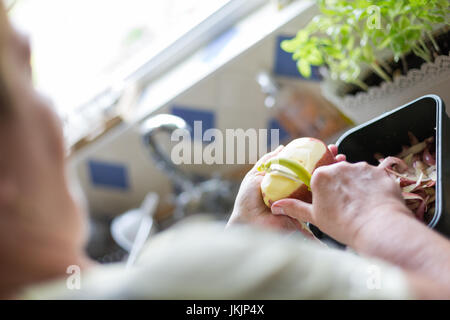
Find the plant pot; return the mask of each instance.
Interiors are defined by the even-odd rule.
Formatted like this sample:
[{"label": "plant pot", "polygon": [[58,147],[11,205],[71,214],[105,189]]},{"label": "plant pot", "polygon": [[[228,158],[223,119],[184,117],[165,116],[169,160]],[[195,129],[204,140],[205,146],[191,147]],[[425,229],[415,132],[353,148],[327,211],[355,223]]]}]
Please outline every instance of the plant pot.
[{"label": "plant pot", "polygon": [[330,80],[326,79],[321,85],[322,92],[325,98],[334,104],[340,111],[357,124],[360,124],[393,109],[399,105],[402,105],[417,98],[427,94],[435,94],[441,97],[448,107],[450,104],[450,56],[442,55],[436,58],[434,62],[422,64],[421,69],[412,69],[405,75],[395,77],[393,82],[383,82],[380,86],[372,87],[366,92],[360,92],[354,95],[339,96],[338,92],[342,92],[342,88],[345,84],[338,85]]}]

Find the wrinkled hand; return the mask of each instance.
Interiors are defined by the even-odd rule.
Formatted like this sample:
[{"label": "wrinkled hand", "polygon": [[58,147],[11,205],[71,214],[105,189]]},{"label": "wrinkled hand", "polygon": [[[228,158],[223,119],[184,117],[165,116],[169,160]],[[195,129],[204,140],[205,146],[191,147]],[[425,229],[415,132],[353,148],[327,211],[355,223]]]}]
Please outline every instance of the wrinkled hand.
[{"label": "wrinkled hand", "polygon": [[376,219],[385,219],[394,214],[411,214],[405,205],[398,184],[386,173],[384,169],[372,166],[364,162],[353,164],[346,162],[340,162],[330,165],[317,168],[314,172],[311,179],[311,188],[313,196],[313,203],[309,204],[295,199],[285,199],[275,202],[272,206],[272,212],[276,215],[292,217],[300,221],[310,222],[335,239],[345,244],[352,246],[356,240],[358,232],[366,225],[370,223],[376,223]]},{"label": "wrinkled hand", "polygon": [[272,214],[270,209],[264,204],[260,189],[260,185],[265,173],[257,170],[260,165],[276,155],[282,150],[283,146],[279,146],[276,150],[263,156],[246,175],[241,184],[240,189],[237,195],[233,212],[228,222],[228,226],[238,223],[250,223],[276,229],[282,229],[290,231],[298,230],[301,226],[297,220],[287,216],[276,216]]},{"label": "wrinkled hand", "polygon": [[[296,218],[292,218],[288,216],[278,215],[273,215],[271,211],[265,204],[262,197],[260,188],[261,182],[266,172],[259,172],[257,169],[260,165],[276,155],[282,150],[283,146],[280,146],[274,151],[263,156],[247,174],[243,180],[238,194],[235,203],[234,209],[227,226],[239,223],[249,223],[280,230],[293,231],[302,230],[302,225]],[[328,147],[335,157],[337,162],[345,160],[345,156],[341,155],[337,155],[337,146],[331,145]]]}]

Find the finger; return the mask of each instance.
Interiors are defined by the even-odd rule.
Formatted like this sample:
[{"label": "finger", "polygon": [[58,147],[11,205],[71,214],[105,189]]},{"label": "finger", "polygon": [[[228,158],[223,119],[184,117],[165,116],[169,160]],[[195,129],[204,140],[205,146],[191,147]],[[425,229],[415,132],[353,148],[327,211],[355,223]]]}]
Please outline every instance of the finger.
[{"label": "finger", "polygon": [[328,148],[333,155],[335,158],[338,152],[338,149],[336,145],[332,144],[331,144],[327,146],[329,147]]},{"label": "finger", "polygon": [[268,153],[261,157],[250,171],[251,172],[257,172],[257,168],[262,164],[271,158],[277,155],[284,147],[283,145],[280,145],[273,151],[269,153]]},{"label": "finger", "polygon": [[330,144],[329,146],[328,144],[328,148],[334,157],[336,162],[346,161],[346,156],[342,154],[338,154],[338,147],[336,145],[332,144]]},{"label": "finger", "polygon": [[305,222],[312,222],[312,205],[308,203],[295,199],[284,199],[277,201],[272,205],[271,210],[274,215],[285,215],[300,221]]},{"label": "finger", "polygon": [[342,154],[337,154],[335,158],[336,162],[339,162],[346,161],[346,156]]}]

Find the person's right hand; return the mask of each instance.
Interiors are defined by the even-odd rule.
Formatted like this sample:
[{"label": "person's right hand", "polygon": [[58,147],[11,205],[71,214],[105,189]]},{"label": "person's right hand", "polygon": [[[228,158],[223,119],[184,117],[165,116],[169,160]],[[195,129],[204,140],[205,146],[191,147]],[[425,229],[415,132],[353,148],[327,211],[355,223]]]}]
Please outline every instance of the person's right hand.
[{"label": "person's right hand", "polygon": [[295,199],[285,199],[275,202],[272,206],[272,213],[278,215],[286,215],[301,221],[310,222],[318,227],[324,232],[335,239],[345,244],[352,246],[358,233],[366,225],[374,222],[378,219],[389,219],[389,215],[404,214],[413,215],[405,205],[399,186],[384,170],[364,163],[351,164],[344,161],[327,166],[320,167],[315,170],[311,179],[311,188],[313,196],[313,203],[309,204]]}]

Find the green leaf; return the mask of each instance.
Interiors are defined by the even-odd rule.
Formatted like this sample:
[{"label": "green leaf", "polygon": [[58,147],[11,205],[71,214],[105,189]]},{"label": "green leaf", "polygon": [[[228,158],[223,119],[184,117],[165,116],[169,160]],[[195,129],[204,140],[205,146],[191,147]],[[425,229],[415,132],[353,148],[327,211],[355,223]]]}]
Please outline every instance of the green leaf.
[{"label": "green leaf", "polygon": [[298,41],[295,40],[295,37],[294,39],[286,40],[282,41],[280,45],[281,49],[289,53],[292,53],[296,51],[299,45]]},{"label": "green leaf", "polygon": [[307,41],[309,36],[309,32],[308,34],[307,30],[302,30],[298,31],[298,32],[296,36],[296,40],[301,43],[303,43]]},{"label": "green leaf", "polygon": [[399,27],[401,29],[405,29],[409,27],[411,23],[410,24],[410,20],[405,16],[402,16],[400,20]]},{"label": "green leaf", "polygon": [[332,58],[339,60],[344,59],[345,56],[343,52],[337,48],[335,47],[328,46],[323,49],[326,54]]},{"label": "green leaf", "polygon": [[312,47],[309,53],[307,61],[312,65],[318,66],[323,64],[323,58],[321,53],[317,48],[313,47]]},{"label": "green leaf", "polygon": [[404,34],[408,42],[414,43],[415,42],[421,37],[421,31],[412,29],[413,30],[409,29],[410,30],[406,30],[406,32]]},{"label": "green leaf", "polygon": [[377,48],[379,49],[383,49],[389,45],[391,43],[392,39],[389,35],[387,38],[383,40],[383,41],[380,45],[379,44]]},{"label": "green leaf", "polygon": [[297,65],[298,69],[302,76],[306,78],[310,78],[312,73],[310,63],[305,59],[301,59],[297,61]]},{"label": "green leaf", "polygon": [[375,58],[371,47],[369,46],[366,46],[362,47],[362,52],[364,59],[368,61],[369,62],[373,61]]}]

